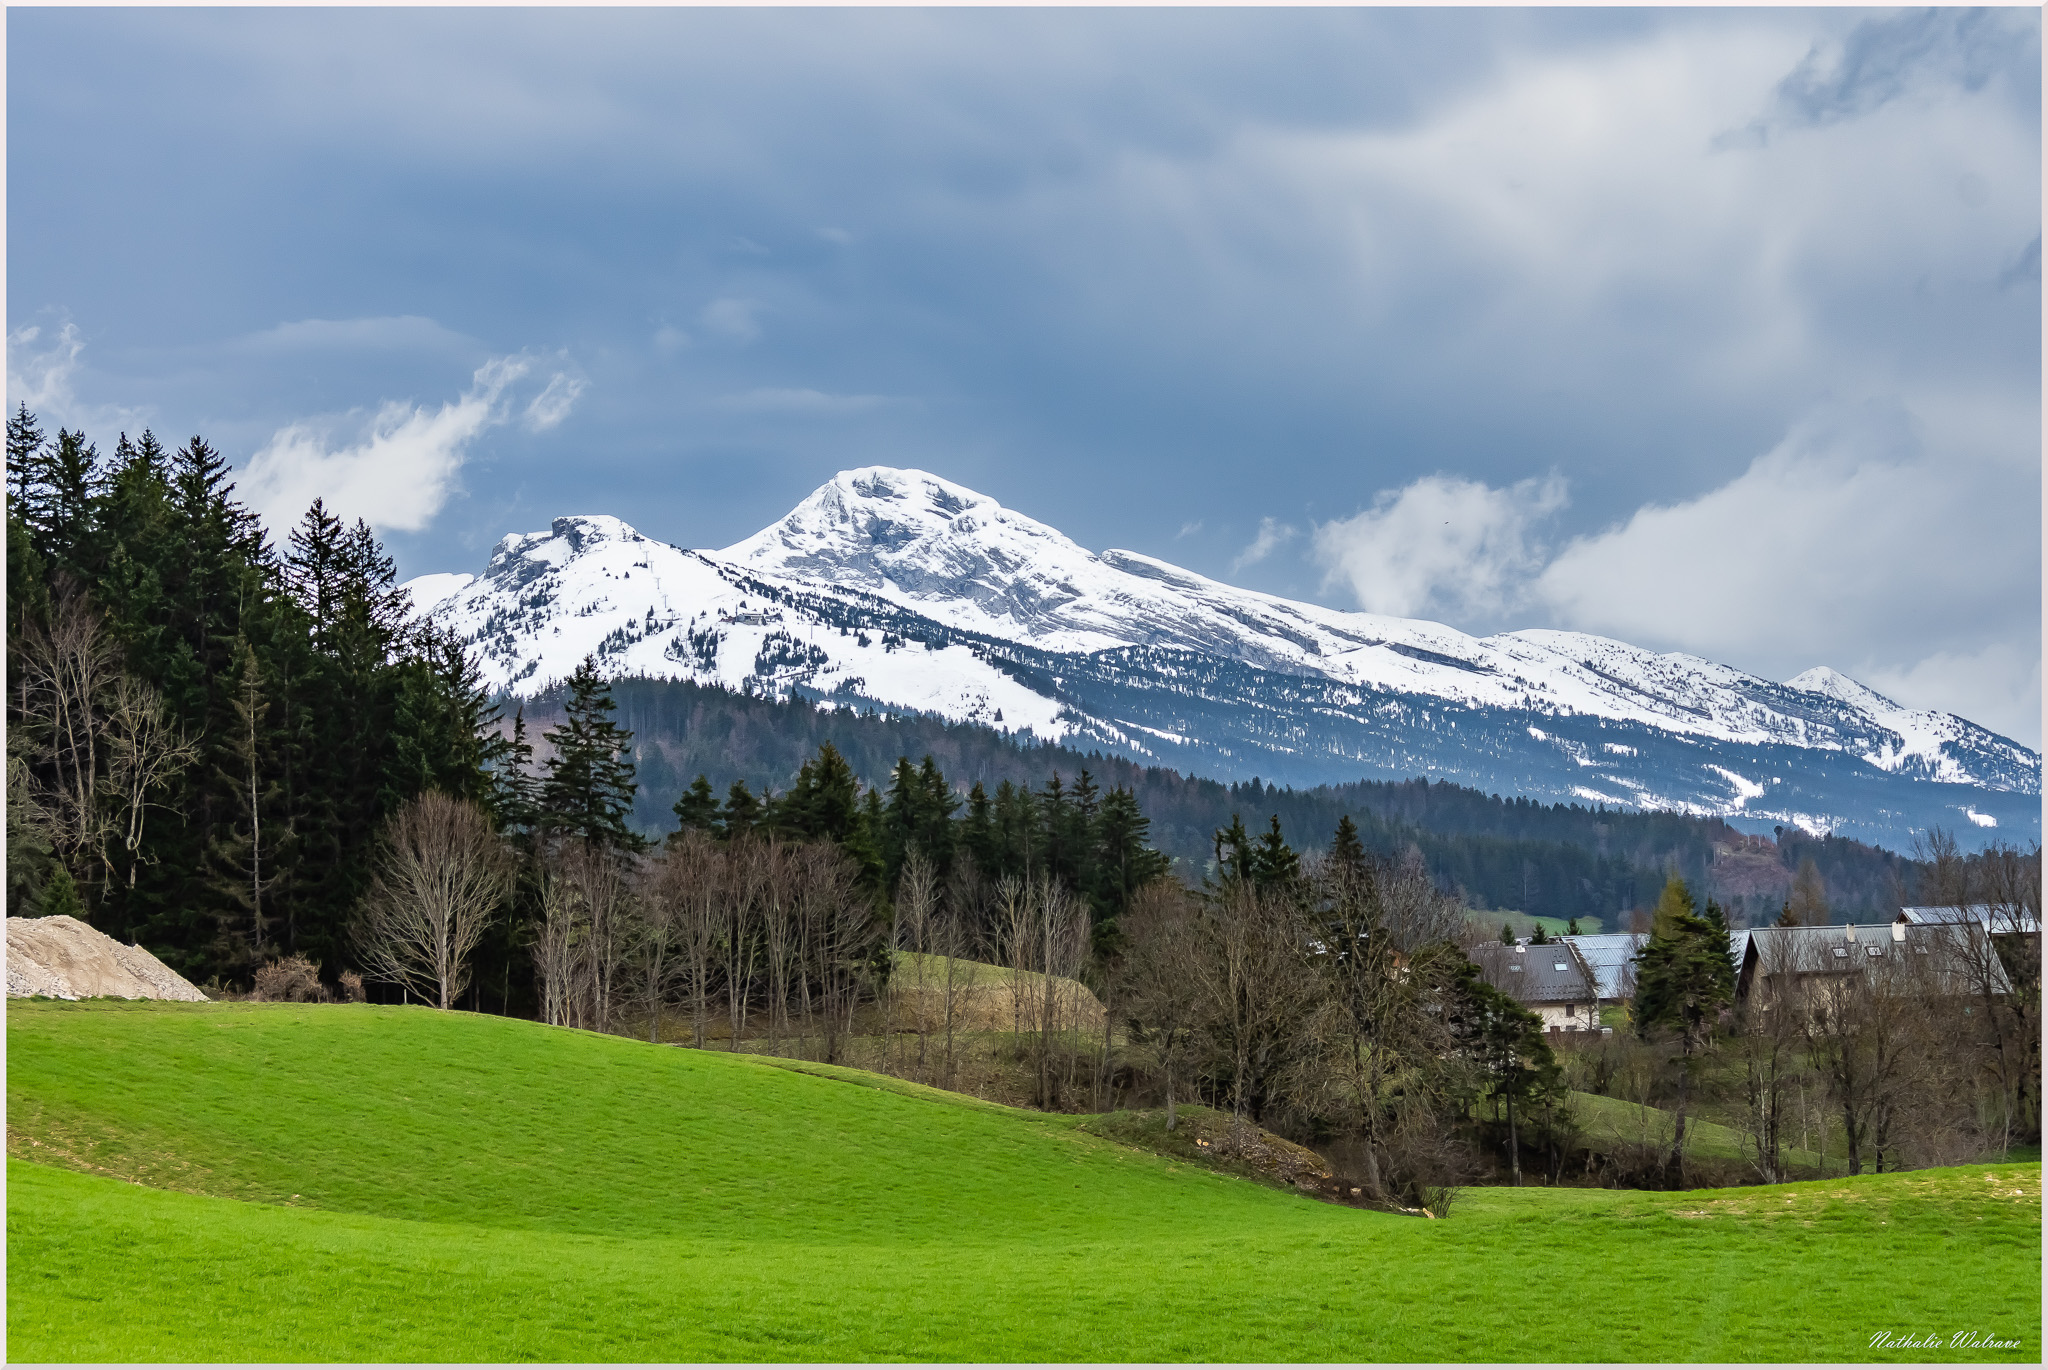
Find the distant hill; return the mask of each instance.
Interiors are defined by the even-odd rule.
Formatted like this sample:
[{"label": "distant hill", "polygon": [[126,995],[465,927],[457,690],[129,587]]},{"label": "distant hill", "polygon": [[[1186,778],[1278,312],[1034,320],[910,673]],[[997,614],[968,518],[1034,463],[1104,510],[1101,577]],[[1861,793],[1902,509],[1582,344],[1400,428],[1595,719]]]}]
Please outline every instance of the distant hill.
[{"label": "distant hill", "polygon": [[[1654,901],[1671,869],[1726,904],[1740,923],[1768,922],[1776,914],[1800,862],[1811,856],[1827,883],[1830,907],[1843,915],[1891,914],[1899,887],[1910,889],[1918,868],[1910,860],[1862,843],[1787,829],[1778,835],[1748,835],[1717,818],[1504,799],[1462,786],[1423,779],[1292,789],[1256,780],[1227,784],[1100,753],[1021,741],[992,728],[911,714],[826,710],[800,698],[761,697],[692,682],[627,677],[612,683],[620,724],[634,734],[641,791],[633,822],[651,836],[673,829],[672,804],[699,772],[721,792],[736,779],[756,789],[785,789],[823,742],[833,742],[867,783],[883,783],[898,758],[930,756],[959,789],[1010,782],[1040,787],[1054,772],[1069,778],[1085,768],[1106,787],[1130,787],[1151,819],[1154,845],[1172,855],[1185,879],[1200,880],[1211,858],[1213,833],[1238,814],[1255,829],[1277,815],[1290,842],[1303,850],[1325,846],[1342,815],[1351,814],[1368,844],[1387,852],[1416,847],[1441,883],[1462,887],[1473,906],[1550,917],[1601,917],[1612,929],[1619,914]],[[560,719],[560,692],[546,691],[522,703],[534,737]]]}]

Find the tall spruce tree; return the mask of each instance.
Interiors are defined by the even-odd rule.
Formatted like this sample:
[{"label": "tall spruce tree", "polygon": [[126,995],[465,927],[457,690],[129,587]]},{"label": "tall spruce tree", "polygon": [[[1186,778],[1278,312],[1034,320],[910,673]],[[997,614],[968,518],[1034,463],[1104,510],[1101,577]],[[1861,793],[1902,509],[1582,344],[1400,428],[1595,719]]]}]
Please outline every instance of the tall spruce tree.
[{"label": "tall spruce tree", "polygon": [[1124,915],[1139,890],[1164,876],[1171,867],[1170,858],[1149,846],[1150,821],[1129,788],[1115,788],[1102,798],[1097,824],[1098,846],[1095,868],[1095,887],[1091,892],[1097,927],[1113,929],[1115,922]]},{"label": "tall spruce tree", "polygon": [[1701,912],[1687,884],[1675,874],[1669,879],[1657,905],[1651,933],[1636,959],[1637,988],[1631,1016],[1644,1039],[1673,1038],[1678,1048],[1679,1086],[1674,1113],[1674,1137],[1666,1165],[1668,1175],[1682,1184],[1685,1134],[1690,1093],[1699,1058],[1712,1044],[1720,1013],[1732,1003],[1736,975],[1725,917],[1714,902]]},{"label": "tall spruce tree", "polygon": [[630,735],[611,720],[616,708],[608,683],[597,672],[594,657],[586,657],[571,677],[564,722],[544,735],[555,753],[545,761],[547,773],[541,788],[541,827],[546,831],[569,836],[593,847],[629,851],[642,850],[646,841],[626,825],[636,794]]},{"label": "tall spruce tree", "polygon": [[1249,863],[1250,876],[1254,885],[1263,890],[1283,890],[1293,885],[1300,879],[1300,857],[1285,841],[1278,815],[1274,814],[1271,819],[1268,831],[1261,836],[1252,852]]},{"label": "tall spruce tree", "polygon": [[[707,776],[700,773],[672,808],[679,824],[675,836],[679,837],[693,831],[712,833],[717,831],[719,816],[719,802]],[[515,727],[523,732],[523,715],[515,720]]]}]

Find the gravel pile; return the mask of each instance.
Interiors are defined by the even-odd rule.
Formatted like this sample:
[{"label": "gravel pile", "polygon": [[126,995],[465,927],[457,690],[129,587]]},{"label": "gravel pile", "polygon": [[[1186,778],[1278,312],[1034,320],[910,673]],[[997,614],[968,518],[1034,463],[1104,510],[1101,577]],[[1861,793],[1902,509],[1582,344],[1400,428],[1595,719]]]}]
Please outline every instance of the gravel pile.
[{"label": "gravel pile", "polygon": [[65,999],[108,997],[206,1002],[206,996],[144,949],[123,944],[69,916],[34,919],[8,917],[6,937],[6,992],[8,997],[42,996]]}]

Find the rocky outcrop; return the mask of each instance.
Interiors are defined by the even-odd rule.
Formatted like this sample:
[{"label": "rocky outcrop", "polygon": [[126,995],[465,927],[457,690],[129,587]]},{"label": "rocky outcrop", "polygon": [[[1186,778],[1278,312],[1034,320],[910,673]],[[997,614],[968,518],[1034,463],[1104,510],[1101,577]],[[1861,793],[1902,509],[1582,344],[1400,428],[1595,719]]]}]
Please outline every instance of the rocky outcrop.
[{"label": "rocky outcrop", "polygon": [[40,919],[8,918],[6,937],[6,994],[11,997],[151,999],[206,1003],[206,996],[143,948],[123,944],[76,919],[62,915]]}]

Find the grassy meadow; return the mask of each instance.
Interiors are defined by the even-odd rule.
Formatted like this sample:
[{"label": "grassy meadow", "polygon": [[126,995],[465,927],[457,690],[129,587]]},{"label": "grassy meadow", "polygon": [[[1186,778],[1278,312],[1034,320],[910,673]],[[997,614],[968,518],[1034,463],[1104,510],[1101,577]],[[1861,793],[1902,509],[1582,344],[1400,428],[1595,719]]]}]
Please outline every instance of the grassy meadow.
[{"label": "grassy meadow", "polygon": [[370,1006],[13,1003],[8,1006],[8,1354],[14,1360],[1863,1360],[1874,1334],[1976,1331],[2019,1342],[2019,1350],[1899,1350],[1893,1359],[2040,1359],[2040,1166],[2000,1165],[1725,1191],[1470,1190],[1441,1222],[1326,1205],[1121,1142],[1093,1119],[1037,1114],[840,1068],[667,1047],[495,1018]]}]

